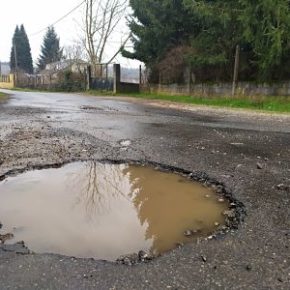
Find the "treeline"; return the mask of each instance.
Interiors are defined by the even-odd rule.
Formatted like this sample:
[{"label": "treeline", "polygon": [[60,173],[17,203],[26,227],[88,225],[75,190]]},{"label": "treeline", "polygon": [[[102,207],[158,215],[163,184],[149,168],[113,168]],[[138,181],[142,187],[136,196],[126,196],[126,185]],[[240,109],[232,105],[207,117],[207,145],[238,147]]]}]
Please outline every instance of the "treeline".
[{"label": "treeline", "polygon": [[290,0],[229,0],[225,1],[217,0],[129,0],[133,13],[129,25],[132,32],[133,52],[124,50],[122,55],[144,62],[151,73],[151,81],[167,83],[172,82],[183,82],[186,71],[190,69],[198,81],[232,81],[236,52],[238,48],[239,64],[239,80],[252,81],[278,81],[290,79]]},{"label": "treeline", "polygon": [[[10,67],[12,72],[18,71],[20,72],[24,72],[29,74],[33,74],[34,70],[33,61],[31,51],[30,43],[27,34],[25,30],[24,25],[16,26],[14,34],[12,40],[12,45],[10,57]],[[41,47],[41,52],[36,65],[36,70],[39,71],[44,69],[47,64],[55,62],[61,60],[63,56],[63,51],[60,47],[60,41],[53,27],[48,27],[43,39],[43,43]]]}]

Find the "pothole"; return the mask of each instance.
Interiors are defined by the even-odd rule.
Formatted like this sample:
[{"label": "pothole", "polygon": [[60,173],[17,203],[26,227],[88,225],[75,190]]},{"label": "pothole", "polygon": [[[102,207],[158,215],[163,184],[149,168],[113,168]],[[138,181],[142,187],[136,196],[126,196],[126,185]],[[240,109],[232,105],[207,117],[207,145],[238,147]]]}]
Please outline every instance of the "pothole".
[{"label": "pothole", "polygon": [[212,189],[179,174],[157,170],[150,166],[102,163],[93,161],[71,163],[59,168],[54,168],[30,171],[14,176],[8,177],[0,183],[0,220],[3,225],[0,234],[7,244],[13,244],[23,240],[30,250],[37,253],[53,253],[84,258],[94,258],[114,261],[120,256],[130,253],[147,253],[154,256],[164,253],[180,245],[192,242],[199,238],[208,236],[220,229],[225,228],[226,219],[225,215],[234,215],[233,211],[228,210],[230,206],[228,201]]}]

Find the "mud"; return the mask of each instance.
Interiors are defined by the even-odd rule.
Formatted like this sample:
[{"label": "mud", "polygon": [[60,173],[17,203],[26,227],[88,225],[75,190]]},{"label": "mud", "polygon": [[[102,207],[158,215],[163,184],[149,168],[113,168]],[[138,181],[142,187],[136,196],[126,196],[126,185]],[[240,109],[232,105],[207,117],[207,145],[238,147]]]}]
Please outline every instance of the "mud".
[{"label": "mud", "polygon": [[232,197],[232,203],[241,202],[245,207],[247,216],[244,211],[227,212],[231,227],[227,233],[216,235],[171,251],[147,264],[142,263],[132,267],[102,261],[43,254],[29,254],[23,244],[11,245],[0,245],[0,282],[3,289],[15,288],[26,289],[58,289],[62,288],[79,289],[289,289],[290,281],[289,243],[290,215],[289,187],[290,183],[290,117],[285,115],[245,113],[233,110],[197,109],[184,106],[165,108],[163,103],[155,102],[133,101],[128,99],[96,98],[77,95],[16,92],[8,102],[0,105],[0,175],[4,177],[25,170],[90,159],[98,160],[127,161],[165,165],[169,168],[179,168],[206,184],[216,186],[215,190]]}]

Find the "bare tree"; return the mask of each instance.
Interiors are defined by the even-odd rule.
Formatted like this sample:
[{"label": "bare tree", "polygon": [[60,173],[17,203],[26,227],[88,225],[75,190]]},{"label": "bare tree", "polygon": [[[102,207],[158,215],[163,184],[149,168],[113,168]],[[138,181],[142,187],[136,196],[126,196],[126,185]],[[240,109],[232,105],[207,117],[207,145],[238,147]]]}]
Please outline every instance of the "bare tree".
[{"label": "bare tree", "polygon": [[64,49],[64,55],[66,59],[71,60],[82,60],[85,58],[85,54],[84,53],[82,44],[76,42],[71,45],[65,46]]},{"label": "bare tree", "polygon": [[124,16],[128,6],[128,0],[85,0],[85,6],[84,25],[83,29],[84,35],[82,41],[89,58],[90,63],[94,66],[103,62],[104,54],[105,49],[109,39]]},{"label": "bare tree", "polygon": [[85,211],[88,218],[93,218],[97,213],[100,214],[110,211],[112,202],[116,199],[127,199],[129,202],[137,191],[133,188],[134,182],[130,180],[128,172],[130,168],[126,165],[116,165],[104,164],[93,161],[89,161],[84,164],[82,172],[76,176],[71,176],[69,182],[72,187],[73,192],[77,187],[78,194],[75,206],[81,206]]}]

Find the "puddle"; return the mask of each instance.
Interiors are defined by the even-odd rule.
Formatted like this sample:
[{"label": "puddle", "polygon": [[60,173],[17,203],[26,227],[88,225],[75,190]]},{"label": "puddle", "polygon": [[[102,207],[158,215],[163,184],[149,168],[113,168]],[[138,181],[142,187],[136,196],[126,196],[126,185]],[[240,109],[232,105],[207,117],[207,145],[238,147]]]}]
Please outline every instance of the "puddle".
[{"label": "puddle", "polygon": [[122,164],[114,165],[90,161],[69,164],[57,169],[46,169],[27,172],[7,179],[0,183],[0,220],[3,225],[0,234],[11,233],[15,236],[5,243],[13,243],[24,240],[29,249],[37,253],[54,253],[86,258],[92,257],[97,259],[116,260],[119,256],[144,250],[153,254],[160,254],[176,247],[176,244],[191,242],[200,237],[209,235],[225,222],[222,214],[228,207],[228,203],[220,199],[218,195],[211,190],[180,175],[157,171],[151,167],[146,167]]}]

